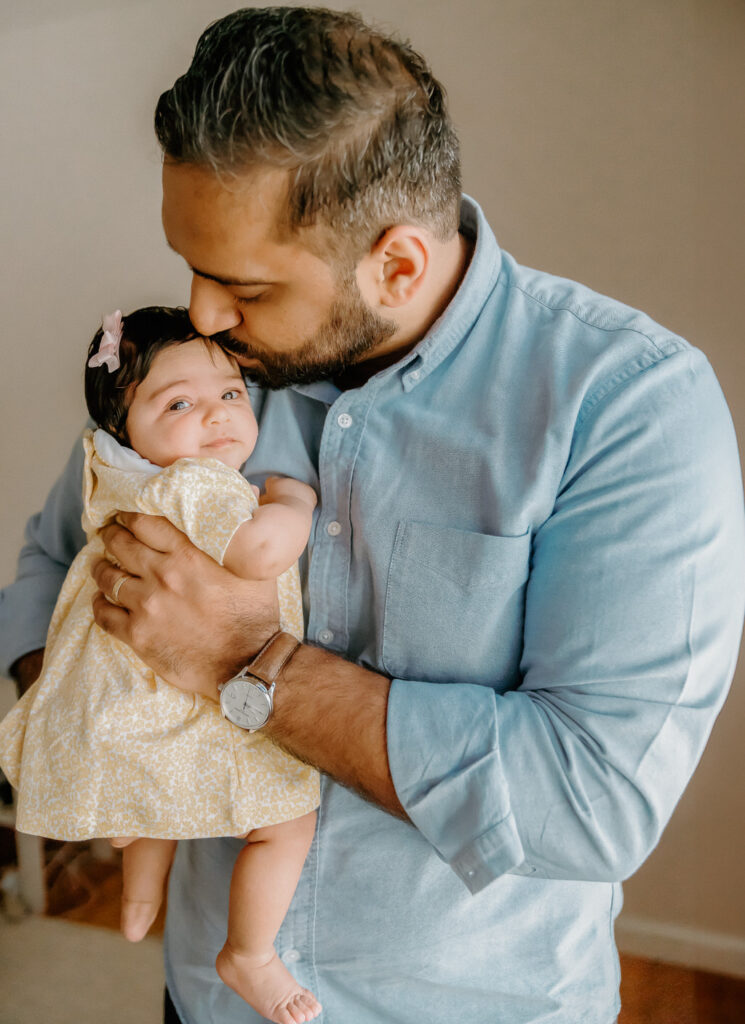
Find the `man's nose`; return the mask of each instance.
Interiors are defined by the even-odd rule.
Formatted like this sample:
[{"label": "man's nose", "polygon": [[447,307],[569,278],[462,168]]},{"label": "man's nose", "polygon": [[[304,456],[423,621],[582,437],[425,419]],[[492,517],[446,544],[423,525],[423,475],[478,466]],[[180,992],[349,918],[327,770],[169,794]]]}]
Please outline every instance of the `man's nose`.
[{"label": "man's nose", "polygon": [[198,332],[206,337],[235,327],[242,321],[232,295],[223,285],[194,274],[192,280],[189,310],[190,319]]}]

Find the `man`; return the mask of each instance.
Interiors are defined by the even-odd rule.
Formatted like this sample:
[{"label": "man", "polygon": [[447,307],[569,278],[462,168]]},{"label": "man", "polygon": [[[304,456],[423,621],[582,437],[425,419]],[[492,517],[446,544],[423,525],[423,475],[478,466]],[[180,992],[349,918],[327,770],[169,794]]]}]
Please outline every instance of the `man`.
[{"label": "man", "polygon": [[[321,499],[306,566],[307,642],[298,648],[278,638],[273,586],[237,581],[162,520],[133,516],[103,532],[113,563],[97,565],[96,619],[174,684],[212,696],[246,664],[276,685],[263,728],[281,745],[326,773],[316,839],[277,943],[279,953],[324,1005],[324,1020],[360,1024],[396,1021],[610,1024],[618,1013],[618,963],[611,933],[625,879],[652,850],[699,758],[734,669],[744,604],[742,496],[734,437],[724,400],[704,356],[643,315],[570,282],[522,268],[500,249],[476,204],[461,198],[457,144],[439,87],[420,56],[344,13],[275,7],[237,12],[206,30],[189,70],[159,101],[155,127],[165,153],[163,221],[168,242],[193,270],[190,316],[199,331],[219,336],[255,380],[261,439],[245,471],[253,481],[275,472],[310,482]],[[234,1024],[258,1019],[216,976],[213,960],[224,939],[228,883],[239,840],[182,842],[172,874],[166,944],[170,1021]],[[17,582],[3,594],[4,651],[19,675],[33,675],[36,658],[61,571],[79,543],[80,456],[76,454],[28,533]]]}]

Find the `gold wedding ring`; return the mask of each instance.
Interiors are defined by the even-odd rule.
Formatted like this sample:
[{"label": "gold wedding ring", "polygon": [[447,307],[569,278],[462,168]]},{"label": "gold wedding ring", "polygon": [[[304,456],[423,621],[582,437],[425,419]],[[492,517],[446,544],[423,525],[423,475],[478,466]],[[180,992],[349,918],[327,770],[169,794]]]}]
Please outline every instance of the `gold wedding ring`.
[{"label": "gold wedding ring", "polygon": [[108,599],[112,603],[121,607],[121,603],[119,600],[119,594],[123,584],[131,577],[126,573],[122,573],[117,579],[112,589],[111,594]]}]

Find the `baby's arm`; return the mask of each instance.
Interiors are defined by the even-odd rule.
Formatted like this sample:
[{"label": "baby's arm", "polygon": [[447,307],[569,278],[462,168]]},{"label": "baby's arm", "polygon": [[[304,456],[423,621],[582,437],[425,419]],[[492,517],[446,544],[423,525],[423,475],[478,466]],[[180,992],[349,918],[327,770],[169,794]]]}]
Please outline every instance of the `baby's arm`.
[{"label": "baby's arm", "polygon": [[228,546],[223,559],[223,565],[236,575],[253,580],[274,579],[294,564],[306,546],[310,533],[313,510],[317,501],[316,493],[307,485],[291,478],[269,477],[266,482],[266,491],[253,518],[245,522],[237,529]]}]

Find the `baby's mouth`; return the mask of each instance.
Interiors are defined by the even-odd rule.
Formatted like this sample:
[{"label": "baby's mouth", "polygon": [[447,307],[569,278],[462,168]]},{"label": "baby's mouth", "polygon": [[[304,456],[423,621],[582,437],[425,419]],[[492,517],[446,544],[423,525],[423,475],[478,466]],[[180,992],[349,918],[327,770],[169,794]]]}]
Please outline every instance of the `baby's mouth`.
[{"label": "baby's mouth", "polygon": [[205,444],[204,447],[209,448],[222,448],[236,443],[232,437],[221,437]]}]

